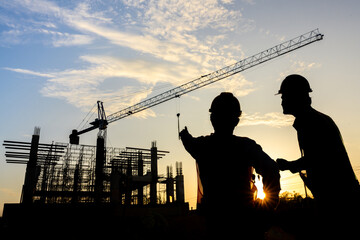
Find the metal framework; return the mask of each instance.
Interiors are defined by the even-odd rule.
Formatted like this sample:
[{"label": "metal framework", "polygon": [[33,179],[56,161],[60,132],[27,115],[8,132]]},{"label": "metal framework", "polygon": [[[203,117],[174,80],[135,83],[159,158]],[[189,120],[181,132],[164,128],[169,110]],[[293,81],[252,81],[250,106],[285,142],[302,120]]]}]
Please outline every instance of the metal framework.
[{"label": "metal framework", "polygon": [[[108,124],[129,116],[162,103],[208,85],[236,74],[263,63],[288,53],[315,42],[322,40],[324,35],[320,33],[318,29],[316,29],[288,41],[275,46],[249,57],[226,67],[205,75],[167,91],[145,100],[107,116],[107,119],[99,114],[99,118],[92,123],[93,126],[78,132],[74,129],[70,140],[81,134],[92,130],[96,128],[104,128]],[[102,103],[99,111],[103,112]]]},{"label": "metal framework", "polygon": [[298,37],[285,42],[268,49],[224,68],[202,76],[194,80],[179,86],[160,94],[134,105],[109,115],[107,119],[109,123],[119,120],[133,114],[167,101],[185,94],[223,79],[228,77],[275,58],[312,43],[323,39],[323,35],[319,33],[319,29],[314,30],[309,32]]},{"label": "metal framework", "polygon": [[[141,205],[161,203],[171,203],[175,201],[179,203],[184,203],[184,182],[181,163],[176,163],[176,173],[175,180],[169,171],[167,177],[158,174],[157,161],[167,155],[168,151],[158,150],[154,141],[150,149],[129,147],[119,148],[108,147],[104,148],[106,158],[102,166],[101,173],[97,172],[96,160],[97,154],[96,146],[59,143],[46,144],[38,143],[39,135],[33,135],[33,142],[4,141],[6,163],[27,164],[21,202],[26,204],[35,202],[47,204],[58,204],[97,203],[97,198],[101,199],[100,203],[114,203],[122,205]],[[100,178],[101,182],[101,192],[97,193],[96,181]],[[163,193],[158,189],[165,186],[166,197],[160,197]],[[176,196],[174,192],[174,183],[176,187]]]}]

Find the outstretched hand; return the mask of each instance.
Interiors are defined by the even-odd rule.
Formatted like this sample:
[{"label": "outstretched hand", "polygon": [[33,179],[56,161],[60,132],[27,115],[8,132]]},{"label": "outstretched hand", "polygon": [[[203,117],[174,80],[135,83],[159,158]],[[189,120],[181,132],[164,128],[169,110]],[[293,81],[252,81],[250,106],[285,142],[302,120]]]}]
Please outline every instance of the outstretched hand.
[{"label": "outstretched hand", "polygon": [[281,158],[278,158],[276,161],[278,165],[279,169],[279,170],[283,171],[285,170],[289,170],[289,161],[286,160]]},{"label": "outstretched hand", "polygon": [[180,138],[187,137],[189,135],[190,135],[186,126],[185,127],[179,134]]},{"label": "outstretched hand", "polygon": [[279,170],[283,171],[285,170],[289,170],[293,173],[295,173],[299,172],[299,170],[294,163],[296,162],[292,161],[288,161],[284,159],[278,158],[276,161],[278,165],[279,169]]}]

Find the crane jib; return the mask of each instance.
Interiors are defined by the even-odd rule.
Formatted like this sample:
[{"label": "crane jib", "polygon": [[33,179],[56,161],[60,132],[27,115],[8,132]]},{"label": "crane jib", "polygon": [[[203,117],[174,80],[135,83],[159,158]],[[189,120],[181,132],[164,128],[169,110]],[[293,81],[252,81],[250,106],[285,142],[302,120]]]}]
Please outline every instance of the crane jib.
[{"label": "crane jib", "polygon": [[[107,116],[107,120],[106,125],[139,112],[175,98],[223,79],[273,59],[315,42],[322,40],[324,35],[320,33],[318,29],[316,29],[288,41],[277,45],[254,55],[237,62],[233,64],[208,74],[202,76],[198,78],[162,93],[119,111]],[[94,126],[77,133],[77,135],[93,130]]]}]

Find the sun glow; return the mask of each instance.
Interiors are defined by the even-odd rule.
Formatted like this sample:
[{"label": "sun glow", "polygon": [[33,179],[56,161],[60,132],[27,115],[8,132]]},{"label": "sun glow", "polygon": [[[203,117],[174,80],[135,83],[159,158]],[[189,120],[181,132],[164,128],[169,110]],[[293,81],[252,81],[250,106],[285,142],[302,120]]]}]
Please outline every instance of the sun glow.
[{"label": "sun glow", "polygon": [[257,198],[263,200],[265,199],[266,195],[261,188],[259,192],[258,190]]},{"label": "sun glow", "polygon": [[255,183],[254,183],[257,189],[257,198],[263,200],[265,199],[266,195],[263,190],[263,188],[262,177],[259,175],[258,174],[255,178]]}]

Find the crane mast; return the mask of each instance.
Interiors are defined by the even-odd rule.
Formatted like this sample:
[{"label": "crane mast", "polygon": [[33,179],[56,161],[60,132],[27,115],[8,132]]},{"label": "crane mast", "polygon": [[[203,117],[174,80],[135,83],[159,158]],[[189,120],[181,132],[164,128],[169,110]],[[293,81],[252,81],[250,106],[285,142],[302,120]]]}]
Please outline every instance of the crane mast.
[{"label": "crane mast", "polygon": [[233,64],[195,79],[191,81],[140,102],[136,104],[109,115],[106,117],[102,104],[102,102],[98,102],[98,106],[99,118],[92,122],[90,127],[81,131],[74,130],[70,136],[70,143],[78,143],[78,135],[79,135],[97,128],[101,130],[106,129],[107,124],[111,123],[139,112],[175,98],[179,97],[185,94],[213,83],[231,76],[263,63],[288,53],[315,42],[322,40],[324,35],[320,33],[318,29],[316,29],[285,42],[277,45],[254,55],[239,61]]}]

